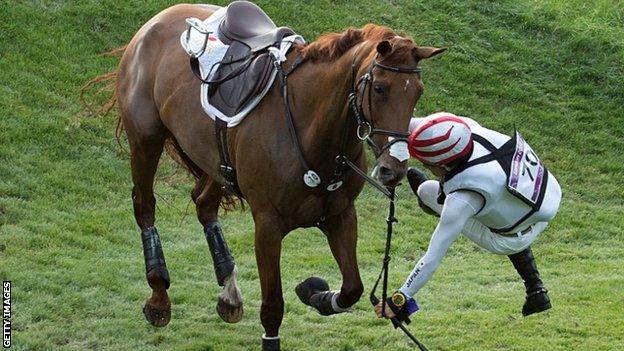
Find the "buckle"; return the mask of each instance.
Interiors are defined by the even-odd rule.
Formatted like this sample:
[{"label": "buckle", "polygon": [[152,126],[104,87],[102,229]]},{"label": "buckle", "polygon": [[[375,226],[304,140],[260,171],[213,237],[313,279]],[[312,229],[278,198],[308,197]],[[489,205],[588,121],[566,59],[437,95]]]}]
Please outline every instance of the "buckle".
[{"label": "buckle", "polygon": [[537,290],[533,291],[529,293],[527,293],[527,298],[529,298],[536,295],[544,293],[548,293],[548,291],[547,289],[542,287]]},{"label": "buckle", "polygon": [[358,124],[357,133],[358,138],[363,141],[369,138],[370,135],[372,131],[372,127],[371,126],[367,121],[363,121],[363,122]]},{"label": "buckle", "polygon": [[309,170],[304,174],[303,179],[307,187],[314,188],[321,184],[321,179],[319,175],[313,170]]},{"label": "buckle", "polygon": [[343,184],[343,179],[342,181],[341,179],[334,182],[333,182],[328,186],[327,186],[326,190],[332,192],[340,188]]},{"label": "buckle", "polygon": [[234,171],[233,167],[226,165],[222,165],[224,164],[220,165],[220,170],[221,172],[230,174]]}]

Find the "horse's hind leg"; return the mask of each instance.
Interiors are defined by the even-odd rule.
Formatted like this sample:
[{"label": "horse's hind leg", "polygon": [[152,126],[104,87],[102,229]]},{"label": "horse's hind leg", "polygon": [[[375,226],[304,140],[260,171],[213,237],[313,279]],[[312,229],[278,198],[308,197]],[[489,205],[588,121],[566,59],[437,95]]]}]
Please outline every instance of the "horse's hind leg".
[{"label": "horse's hind leg", "polygon": [[152,290],[152,295],[146,302],[143,309],[146,318],[153,326],[164,326],[169,323],[171,316],[171,306],[167,291],[170,281],[158,232],[154,226],[155,216],[155,199],[153,191],[154,177],[162,151],[166,134],[166,130],[160,121],[156,110],[150,100],[135,98],[126,105],[126,101],[120,101],[120,113],[129,141],[131,153],[131,164],[133,185],[132,196],[135,218],[141,230],[147,281]]},{"label": "horse's hind leg", "polygon": [[225,321],[229,323],[235,323],[241,320],[243,315],[243,302],[241,293],[237,285],[237,273],[235,263],[222,232],[221,226],[218,220],[218,211],[221,200],[224,194],[220,184],[204,174],[198,181],[193,192],[192,197],[196,205],[198,218],[204,229],[205,236],[209,246],[217,279],[218,284],[224,287],[218,299],[217,310],[220,317]]}]

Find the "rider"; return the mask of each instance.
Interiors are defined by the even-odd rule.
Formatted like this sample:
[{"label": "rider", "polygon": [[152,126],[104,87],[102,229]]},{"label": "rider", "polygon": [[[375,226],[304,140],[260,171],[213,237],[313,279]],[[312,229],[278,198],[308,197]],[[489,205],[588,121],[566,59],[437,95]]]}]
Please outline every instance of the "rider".
[{"label": "rider", "polygon": [[[550,173],[517,131],[513,138],[482,127],[474,120],[444,112],[440,112],[423,118],[413,118],[410,124],[411,133],[408,144],[410,155],[418,160],[441,180],[427,180],[427,176],[416,168],[410,168],[406,176],[422,210],[440,218],[425,255],[420,259],[403,285],[386,302],[385,316],[390,317],[396,316],[403,319],[418,309],[413,297],[431,277],[448,249],[461,233],[486,250],[498,255],[507,255],[523,281],[526,289],[526,298],[522,311],[524,317],[551,308],[551,303],[539,274],[530,245],[545,228],[558,211],[561,198],[561,189],[555,177]],[[374,309],[381,318],[381,301]]]}]

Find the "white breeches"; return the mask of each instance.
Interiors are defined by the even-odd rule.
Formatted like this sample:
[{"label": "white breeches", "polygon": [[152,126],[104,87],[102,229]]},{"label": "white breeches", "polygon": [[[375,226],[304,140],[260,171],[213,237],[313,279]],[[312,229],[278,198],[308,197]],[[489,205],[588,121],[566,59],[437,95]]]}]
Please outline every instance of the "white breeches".
[{"label": "white breeches", "polygon": [[[547,226],[548,222],[540,222],[533,224],[530,232],[514,237],[504,236],[494,233],[490,229],[474,218],[469,218],[462,231],[464,235],[481,247],[493,253],[501,255],[508,255],[516,253],[526,249]],[[443,206],[437,203],[440,185],[438,181],[433,180],[429,180],[422,183],[419,187],[417,192],[419,197],[423,203],[439,214],[442,212]]]}]

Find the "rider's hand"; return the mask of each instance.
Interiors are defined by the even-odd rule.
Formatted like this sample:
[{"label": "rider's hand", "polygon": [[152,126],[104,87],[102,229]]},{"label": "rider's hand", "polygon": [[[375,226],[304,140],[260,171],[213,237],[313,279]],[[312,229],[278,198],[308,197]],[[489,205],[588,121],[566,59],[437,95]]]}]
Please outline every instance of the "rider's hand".
[{"label": "rider's hand", "polygon": [[[395,317],[395,314],[388,305],[386,302],[385,309],[385,317],[387,318],[391,318]],[[382,318],[383,317],[381,312],[382,308],[382,301],[380,301],[374,308],[375,312],[379,318]]]},{"label": "rider's hand", "polygon": [[416,302],[413,298],[409,298],[400,291],[395,291],[390,298],[386,300],[384,315],[382,315],[382,302],[377,303],[374,309],[378,317],[392,318],[396,317],[400,321],[409,324],[410,322],[409,316],[418,310],[419,308]]}]

